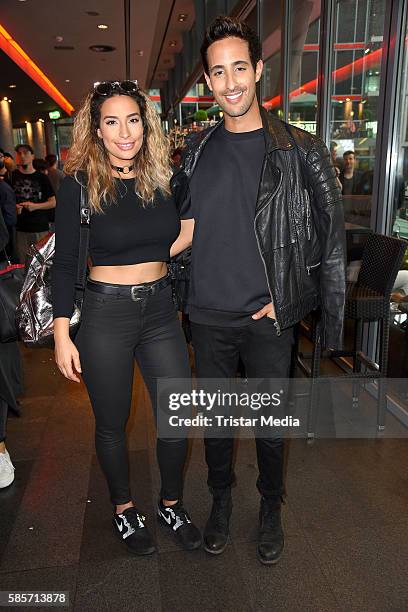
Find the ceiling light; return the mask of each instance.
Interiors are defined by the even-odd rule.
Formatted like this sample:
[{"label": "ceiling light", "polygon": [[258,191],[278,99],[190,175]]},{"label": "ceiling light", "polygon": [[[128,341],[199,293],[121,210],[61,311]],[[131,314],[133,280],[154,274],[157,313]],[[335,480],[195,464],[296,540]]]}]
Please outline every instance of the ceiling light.
[{"label": "ceiling light", "polygon": [[98,27],[98,29],[102,30],[106,30],[108,29],[108,25],[104,24],[100,24],[96,27]]},{"label": "ceiling light", "polygon": [[9,87],[10,88],[14,89],[14,88],[18,87],[14,84],[10,84]]},{"label": "ceiling light", "polygon": [[44,101],[41,100],[37,101],[37,104],[43,104],[43,102]]},{"label": "ceiling light", "polygon": [[187,19],[188,15],[188,14],[181,13],[183,14],[179,14],[178,20],[179,22],[183,22]]},{"label": "ceiling light", "polygon": [[104,53],[111,52],[115,50],[115,47],[108,45],[93,45],[89,47],[90,50],[95,52]]},{"label": "ceiling light", "polygon": [[8,99],[8,102],[11,103],[13,101],[10,99]]},{"label": "ceiling light", "polygon": [[177,41],[173,41],[175,40],[171,41],[170,41],[169,45],[170,47],[174,47],[177,46]]},{"label": "ceiling light", "polygon": [[65,79],[66,84],[67,83],[70,83],[70,79]]},{"label": "ceiling light", "polygon": [[58,42],[62,42],[64,40],[62,36],[59,35],[55,37],[55,40]]},{"label": "ceiling light", "polygon": [[8,101],[8,98],[7,97],[3,97],[3,98],[4,101]]}]

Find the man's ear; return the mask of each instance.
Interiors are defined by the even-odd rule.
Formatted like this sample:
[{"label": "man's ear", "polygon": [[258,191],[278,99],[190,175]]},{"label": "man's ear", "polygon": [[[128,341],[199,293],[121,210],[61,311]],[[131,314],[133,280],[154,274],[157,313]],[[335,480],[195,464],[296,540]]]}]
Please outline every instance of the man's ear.
[{"label": "man's ear", "polygon": [[204,74],[207,85],[211,92],[213,91],[210,78],[204,71]]},{"label": "man's ear", "polygon": [[257,63],[255,71],[256,78],[256,82],[258,82],[260,80],[262,73],[263,69],[263,65],[264,65],[262,60],[259,60]]}]

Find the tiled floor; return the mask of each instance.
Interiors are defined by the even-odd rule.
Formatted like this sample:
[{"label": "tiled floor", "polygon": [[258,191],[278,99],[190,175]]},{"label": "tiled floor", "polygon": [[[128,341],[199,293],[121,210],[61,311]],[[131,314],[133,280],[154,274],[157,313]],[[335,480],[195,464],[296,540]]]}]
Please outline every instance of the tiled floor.
[{"label": "tiled floor", "polygon": [[[17,471],[14,485],[0,492],[0,590],[64,590],[70,592],[70,608],[79,611],[105,611],[145,610],[173,612],[229,611],[370,612],[407,612],[408,604],[408,439],[354,440],[317,440],[311,446],[298,439],[288,443],[287,500],[283,513],[286,537],[285,554],[275,567],[261,567],[255,556],[256,525],[259,499],[255,487],[257,473],[254,443],[250,440],[240,440],[237,457],[238,486],[233,490],[234,504],[230,542],[223,556],[212,558],[202,550],[185,553],[155,524],[154,509],[159,479],[154,450],[154,433],[147,396],[139,376],[136,380],[132,415],[128,426],[132,487],[137,504],[146,514],[159,547],[159,554],[146,558],[130,558],[110,529],[111,509],[105,483],[94,454],[93,419],[84,387],[63,380],[54,366],[50,350],[24,351],[26,386],[22,417],[8,419],[8,447]],[[210,505],[201,440],[194,440],[185,487],[185,504],[197,524],[203,528]]]}]

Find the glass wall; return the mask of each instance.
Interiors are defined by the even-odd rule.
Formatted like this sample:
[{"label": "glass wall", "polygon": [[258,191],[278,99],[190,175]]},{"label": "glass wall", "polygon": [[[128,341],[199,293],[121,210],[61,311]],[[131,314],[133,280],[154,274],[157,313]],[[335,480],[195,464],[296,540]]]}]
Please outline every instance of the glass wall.
[{"label": "glass wall", "polygon": [[270,2],[270,0],[260,0],[259,5],[261,29],[260,35],[262,43],[262,50],[263,54],[264,68],[261,86],[261,99],[263,106],[273,113],[281,117],[283,113],[282,108],[281,83],[281,57],[282,35],[282,23],[284,15],[282,2]]},{"label": "glass wall", "polygon": [[349,227],[370,227],[374,169],[376,156],[377,130],[380,109],[378,104],[380,90],[381,68],[386,0],[337,0],[335,5],[334,28],[334,42],[332,52],[332,84],[330,118],[331,152],[342,184],[345,219]]},{"label": "glass wall", "polygon": [[[408,81],[408,22],[407,22],[404,40],[403,58],[400,73],[398,90],[400,95],[399,104],[399,115],[397,119],[397,142],[395,159],[396,171],[394,190],[391,233],[398,237],[408,239]],[[408,253],[406,253],[402,267],[398,274],[393,288],[392,299],[392,309],[393,313],[390,334],[389,376],[396,378],[406,378],[408,374]]]},{"label": "glass wall", "polygon": [[302,0],[291,0],[289,13],[290,19],[289,48],[288,56],[289,66],[289,106],[288,121],[299,127],[312,133],[316,133],[317,121],[317,86],[320,40],[320,24],[321,0],[306,1]]}]

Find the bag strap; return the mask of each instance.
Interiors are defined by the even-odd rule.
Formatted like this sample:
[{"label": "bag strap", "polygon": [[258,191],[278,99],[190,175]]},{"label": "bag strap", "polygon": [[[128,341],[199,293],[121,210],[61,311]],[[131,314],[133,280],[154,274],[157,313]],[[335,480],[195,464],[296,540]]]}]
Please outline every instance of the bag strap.
[{"label": "bag strap", "polygon": [[90,217],[90,210],[88,205],[88,201],[86,189],[80,184],[80,231],[79,250],[78,261],[77,276],[75,286],[76,294],[82,295],[84,293],[85,289],[89,243]]}]

